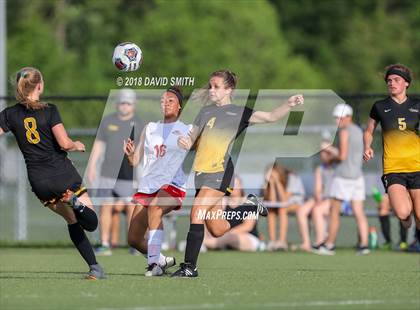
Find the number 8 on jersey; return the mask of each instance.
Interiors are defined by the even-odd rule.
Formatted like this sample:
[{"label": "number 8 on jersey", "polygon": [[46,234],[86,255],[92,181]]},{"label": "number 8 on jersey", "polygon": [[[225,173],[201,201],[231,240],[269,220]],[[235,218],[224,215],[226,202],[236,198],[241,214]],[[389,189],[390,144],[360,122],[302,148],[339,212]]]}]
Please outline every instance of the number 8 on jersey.
[{"label": "number 8 on jersey", "polygon": [[27,141],[32,144],[36,144],[40,142],[40,136],[38,131],[37,130],[37,124],[36,119],[32,117],[29,117],[24,119],[24,126],[26,130],[26,133]]}]

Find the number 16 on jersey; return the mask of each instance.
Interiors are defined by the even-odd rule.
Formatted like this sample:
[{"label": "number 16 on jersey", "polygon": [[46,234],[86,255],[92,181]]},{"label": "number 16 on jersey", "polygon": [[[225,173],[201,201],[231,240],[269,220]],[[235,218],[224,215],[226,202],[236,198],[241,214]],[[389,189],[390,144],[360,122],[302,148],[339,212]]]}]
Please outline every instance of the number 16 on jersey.
[{"label": "number 16 on jersey", "polygon": [[163,157],[166,153],[166,145],[162,144],[160,145],[155,145],[154,148],[156,152],[156,157]]}]

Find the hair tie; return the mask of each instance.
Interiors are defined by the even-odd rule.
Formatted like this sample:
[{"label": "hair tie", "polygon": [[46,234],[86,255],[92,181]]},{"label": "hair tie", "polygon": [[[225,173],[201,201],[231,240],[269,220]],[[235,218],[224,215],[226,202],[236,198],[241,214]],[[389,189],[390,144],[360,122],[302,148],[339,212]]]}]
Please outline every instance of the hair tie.
[{"label": "hair tie", "polygon": [[24,79],[29,72],[25,70],[18,72],[17,77],[17,82],[19,81],[22,76]]}]

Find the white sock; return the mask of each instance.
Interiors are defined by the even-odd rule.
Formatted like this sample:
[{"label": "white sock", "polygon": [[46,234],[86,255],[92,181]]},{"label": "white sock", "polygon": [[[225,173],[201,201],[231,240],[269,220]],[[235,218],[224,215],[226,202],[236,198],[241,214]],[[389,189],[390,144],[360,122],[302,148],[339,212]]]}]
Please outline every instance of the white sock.
[{"label": "white sock", "polygon": [[[159,261],[159,265],[161,266],[165,266],[166,264],[166,256],[161,253],[160,252]],[[141,254],[147,259],[148,259],[148,254]]]},{"label": "white sock", "polygon": [[164,256],[161,252],[160,254],[159,261],[159,265],[161,266],[165,266],[166,264],[166,256]]},{"label": "white sock", "polygon": [[150,230],[149,232],[148,247],[148,264],[150,265],[154,263],[158,264],[159,262],[160,257],[161,253],[160,254],[163,238],[163,230]]}]

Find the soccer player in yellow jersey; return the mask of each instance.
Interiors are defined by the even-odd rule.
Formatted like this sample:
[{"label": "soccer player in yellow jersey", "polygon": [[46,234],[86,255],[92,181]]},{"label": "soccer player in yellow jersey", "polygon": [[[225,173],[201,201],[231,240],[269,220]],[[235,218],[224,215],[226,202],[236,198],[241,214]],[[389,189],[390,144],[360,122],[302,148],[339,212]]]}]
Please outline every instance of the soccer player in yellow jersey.
[{"label": "soccer player in yellow jersey", "polygon": [[[230,155],[230,149],[235,139],[251,124],[276,122],[287,115],[293,107],[303,104],[303,95],[295,95],[288,98],[287,102],[269,112],[261,111],[255,111],[247,107],[238,106],[232,102],[232,95],[237,83],[236,75],[228,70],[221,70],[212,73],[207,86],[203,91],[204,98],[210,103],[202,108],[195,119],[191,133],[188,137],[180,137],[178,141],[180,147],[186,149],[195,148],[196,152],[194,164],[196,194],[190,217],[190,227],[187,237],[187,242],[185,254],[185,262],[180,265],[180,269],[171,276],[178,277],[194,277],[198,276],[196,265],[199,253],[204,237],[204,224],[205,222],[209,231],[214,237],[219,237],[232,228],[231,224],[227,219],[204,220],[200,218],[200,213],[205,212],[215,213],[222,210],[221,201],[224,196],[229,196],[232,191],[233,185],[234,165]],[[254,195],[249,195],[246,204],[254,205],[259,214],[265,217],[267,210]]]},{"label": "soccer player in yellow jersey", "polygon": [[378,101],[373,105],[364,135],[364,160],[368,162],[375,154],[371,147],[374,131],[378,123],[381,123],[383,146],[383,172],[382,181],[389,196],[390,202],[395,214],[406,228],[410,228],[412,220],[411,214],[414,210],[417,232],[417,239],[419,239],[420,219],[420,139],[419,135],[420,105],[420,100],[407,96],[407,91],[412,80],[411,70],[402,64],[387,66],[384,78],[387,85],[389,95],[386,99]]}]

